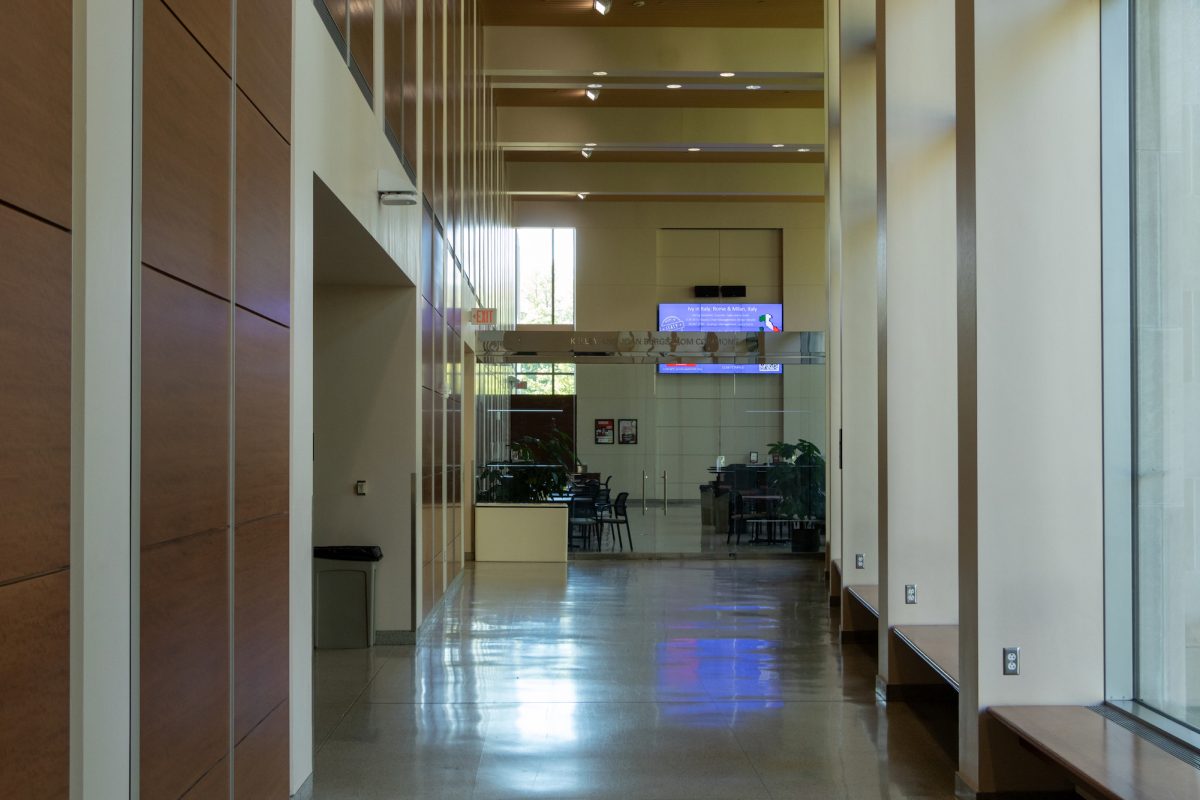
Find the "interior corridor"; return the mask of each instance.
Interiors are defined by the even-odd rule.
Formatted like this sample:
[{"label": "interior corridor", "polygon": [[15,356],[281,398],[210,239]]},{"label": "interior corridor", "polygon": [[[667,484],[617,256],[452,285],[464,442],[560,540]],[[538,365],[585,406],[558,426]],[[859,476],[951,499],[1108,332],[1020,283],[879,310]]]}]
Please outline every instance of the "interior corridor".
[{"label": "interior corridor", "polygon": [[650,798],[752,800],[756,798],[953,798],[956,705],[877,704],[874,691],[875,655],[856,643],[840,644],[820,561],[806,560],[577,562],[568,565],[479,563],[467,569],[417,646],[316,652],[316,742],[315,798],[352,798]]}]

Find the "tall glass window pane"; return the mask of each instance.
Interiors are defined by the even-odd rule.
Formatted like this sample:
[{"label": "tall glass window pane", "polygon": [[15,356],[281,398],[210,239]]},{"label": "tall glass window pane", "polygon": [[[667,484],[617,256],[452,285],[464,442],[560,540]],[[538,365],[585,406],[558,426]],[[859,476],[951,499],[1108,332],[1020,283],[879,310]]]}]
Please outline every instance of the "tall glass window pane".
[{"label": "tall glass window pane", "polygon": [[575,229],[522,228],[517,230],[517,323],[523,325],[574,325],[575,315]]},{"label": "tall glass window pane", "polygon": [[553,324],[553,314],[554,254],[552,229],[524,228],[517,231],[518,324]]},{"label": "tall glass window pane", "polygon": [[1143,0],[1135,3],[1134,73],[1135,113],[1135,190],[1136,462],[1136,694],[1142,703],[1200,729],[1200,286],[1200,45],[1200,4],[1193,0]]},{"label": "tall glass window pane", "polygon": [[555,229],[554,236],[555,284],[554,288],[555,324],[574,324],[575,302],[575,270],[576,238],[574,229]]}]

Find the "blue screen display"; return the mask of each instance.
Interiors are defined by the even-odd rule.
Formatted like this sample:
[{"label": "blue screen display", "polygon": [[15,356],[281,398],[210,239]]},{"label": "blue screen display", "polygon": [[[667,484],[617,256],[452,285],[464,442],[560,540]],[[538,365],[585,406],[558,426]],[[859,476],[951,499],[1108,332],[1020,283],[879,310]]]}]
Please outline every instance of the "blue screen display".
[{"label": "blue screen display", "polygon": [[[659,304],[658,331],[713,332],[780,332],[783,325],[783,306],[778,304],[735,303],[716,302],[693,302],[695,303]],[[659,374],[765,374],[780,375],[783,371],[782,364],[701,364],[680,363],[676,364],[659,364]]]},{"label": "blue screen display", "polygon": [[780,332],[783,326],[783,306],[779,304],[760,304],[715,302],[711,303],[696,302],[692,303],[659,304],[658,331],[747,332]]},{"label": "blue screen display", "polygon": [[753,374],[760,375],[764,374],[781,375],[783,371],[782,364],[722,364],[706,363],[702,364],[680,363],[658,364],[660,374]]}]

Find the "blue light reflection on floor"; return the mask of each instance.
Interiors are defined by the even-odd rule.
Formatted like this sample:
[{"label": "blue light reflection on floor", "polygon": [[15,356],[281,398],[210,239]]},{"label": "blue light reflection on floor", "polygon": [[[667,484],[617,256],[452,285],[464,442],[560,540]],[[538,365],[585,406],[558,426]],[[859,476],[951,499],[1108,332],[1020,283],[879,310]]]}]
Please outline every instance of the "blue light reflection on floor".
[{"label": "blue light reflection on floor", "polygon": [[[727,638],[670,638],[656,646],[658,688],[663,695],[707,696],[715,703],[727,704],[735,701],[739,714],[761,712],[782,707],[782,693],[776,640],[731,637]],[[701,703],[667,704],[663,715],[686,721],[694,727],[722,727],[729,724],[728,718],[711,712],[710,704]],[[694,625],[710,629],[729,626]]]}]

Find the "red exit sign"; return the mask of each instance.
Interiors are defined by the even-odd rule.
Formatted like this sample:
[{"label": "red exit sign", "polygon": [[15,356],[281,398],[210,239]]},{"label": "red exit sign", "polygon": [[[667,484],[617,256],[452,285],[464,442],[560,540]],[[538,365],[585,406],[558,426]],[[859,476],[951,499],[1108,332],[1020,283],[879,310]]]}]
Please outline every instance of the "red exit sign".
[{"label": "red exit sign", "polygon": [[469,320],[472,324],[477,326],[488,325],[494,325],[496,322],[496,309],[492,308],[476,308],[471,311]]}]

